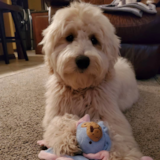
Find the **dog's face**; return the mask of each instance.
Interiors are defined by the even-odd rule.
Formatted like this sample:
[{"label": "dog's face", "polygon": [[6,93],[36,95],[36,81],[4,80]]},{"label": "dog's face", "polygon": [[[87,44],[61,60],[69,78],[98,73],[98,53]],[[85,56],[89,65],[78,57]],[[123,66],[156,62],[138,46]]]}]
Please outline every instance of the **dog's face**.
[{"label": "dog's face", "polygon": [[47,29],[43,33],[44,37],[42,42],[43,46],[43,50],[46,56],[46,61],[50,68],[50,70],[66,84],[74,89],[84,88],[97,85],[104,79],[106,75],[113,67],[116,60],[118,56],[119,48],[119,40],[115,34],[114,28],[106,17],[102,14],[100,9],[89,4],[75,2],[70,7],[59,10],[54,16],[53,21]]}]

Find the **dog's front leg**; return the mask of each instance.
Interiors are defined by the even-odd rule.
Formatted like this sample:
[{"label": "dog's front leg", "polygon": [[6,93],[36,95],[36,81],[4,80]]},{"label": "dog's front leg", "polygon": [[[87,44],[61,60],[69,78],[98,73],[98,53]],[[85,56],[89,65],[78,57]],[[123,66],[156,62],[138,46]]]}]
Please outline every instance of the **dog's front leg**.
[{"label": "dog's front leg", "polygon": [[111,110],[114,111],[107,116],[106,117],[105,115],[106,119],[104,119],[104,124],[109,127],[110,135],[112,142],[112,146],[110,156],[110,160],[140,160],[143,155],[142,154],[139,149],[138,145],[135,140],[133,136],[131,127],[129,123],[125,117],[122,113],[117,106],[117,110]]},{"label": "dog's front leg", "polygon": [[[50,111],[46,109],[44,117],[42,122],[42,126],[45,131],[48,126],[50,122],[53,118],[53,116],[48,112]],[[47,107],[46,106],[46,108],[47,108]]]},{"label": "dog's front leg", "polygon": [[48,102],[47,106],[46,104],[44,119],[43,117],[42,126],[45,131],[46,130],[50,123],[58,114],[57,113],[50,103]]}]

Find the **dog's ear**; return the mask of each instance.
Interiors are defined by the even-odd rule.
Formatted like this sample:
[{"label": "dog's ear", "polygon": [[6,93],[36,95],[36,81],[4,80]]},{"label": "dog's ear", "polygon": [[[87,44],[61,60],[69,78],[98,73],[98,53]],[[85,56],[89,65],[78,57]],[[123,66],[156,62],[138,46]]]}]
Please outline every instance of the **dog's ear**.
[{"label": "dog's ear", "polygon": [[108,57],[110,65],[109,63],[109,69],[112,69],[119,56],[120,40],[120,38],[115,34],[116,32],[115,33],[115,28],[111,23],[109,19],[104,15],[103,14],[100,20],[99,20],[101,24],[101,30],[103,34],[103,38],[102,36],[103,42],[103,49],[104,53],[106,53]]},{"label": "dog's ear", "polygon": [[50,56],[48,55],[52,54],[49,52],[51,52],[50,47],[50,43],[52,42],[48,42],[49,37],[48,33],[49,35],[49,28],[51,27],[46,28],[45,30],[43,30],[42,34],[43,38],[41,42],[40,41],[39,45],[43,45],[42,49],[42,53],[46,56],[44,56],[45,63],[48,69],[49,69],[49,73],[52,74],[54,73],[54,70],[52,65],[51,64],[50,57],[49,59]]},{"label": "dog's ear", "polygon": [[51,56],[51,55],[54,51],[55,46],[58,40],[57,41],[57,37],[61,37],[58,35],[60,34],[60,30],[58,30],[58,28],[56,24],[55,22],[54,24],[54,18],[53,16],[52,22],[42,33],[43,37],[42,41],[38,44],[43,45],[42,51],[45,55],[45,63],[46,65],[49,69],[49,73],[52,74],[54,73],[54,67],[53,62]]},{"label": "dog's ear", "polygon": [[109,58],[110,65],[108,66],[112,69],[113,68],[120,54],[120,50],[119,52],[120,46],[120,41],[119,37],[118,37],[114,34],[110,40],[108,41],[108,45],[107,50]]}]

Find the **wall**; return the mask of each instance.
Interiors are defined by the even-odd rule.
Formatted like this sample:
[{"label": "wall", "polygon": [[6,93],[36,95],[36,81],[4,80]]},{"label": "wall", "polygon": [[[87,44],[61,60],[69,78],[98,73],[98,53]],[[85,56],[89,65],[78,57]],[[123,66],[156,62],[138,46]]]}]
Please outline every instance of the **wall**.
[{"label": "wall", "polygon": [[29,9],[33,9],[37,11],[43,10],[42,9],[42,5],[41,0],[28,0],[28,5]]}]

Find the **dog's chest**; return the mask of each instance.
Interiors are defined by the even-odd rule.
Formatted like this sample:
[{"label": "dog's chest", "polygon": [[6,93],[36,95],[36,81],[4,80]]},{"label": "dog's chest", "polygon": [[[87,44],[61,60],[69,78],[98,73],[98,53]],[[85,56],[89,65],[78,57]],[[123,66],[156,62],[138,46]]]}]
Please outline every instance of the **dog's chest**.
[{"label": "dog's chest", "polygon": [[[91,116],[91,118],[98,118],[101,116],[100,112],[101,112],[104,105],[105,93],[104,94],[102,90],[97,90],[92,89],[85,91],[80,91],[82,92],[77,91],[71,92],[65,95],[64,96],[62,99],[63,102],[61,106],[61,112],[63,111],[65,113],[75,114],[81,117],[86,114],[90,114]],[[101,109],[101,111],[98,110]]]}]

